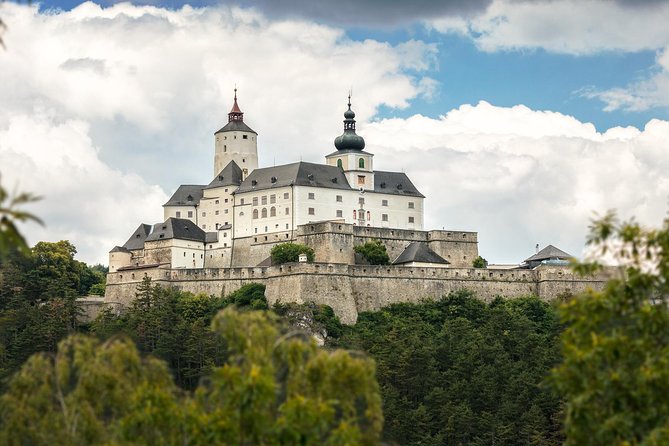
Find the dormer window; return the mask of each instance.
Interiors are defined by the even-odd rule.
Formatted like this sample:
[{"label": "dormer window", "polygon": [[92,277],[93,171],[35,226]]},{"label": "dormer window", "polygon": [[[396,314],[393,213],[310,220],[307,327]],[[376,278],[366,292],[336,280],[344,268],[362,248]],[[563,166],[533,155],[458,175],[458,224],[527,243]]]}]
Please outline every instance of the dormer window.
[{"label": "dormer window", "polygon": [[257,181],[256,180],[252,180],[252,186],[256,186],[257,185]]},{"label": "dormer window", "polygon": [[275,183],[277,182],[277,178],[274,176],[272,176],[271,179],[271,183]]},{"label": "dormer window", "polygon": [[193,201],[193,197],[192,195],[188,195],[187,197],[187,201]]}]

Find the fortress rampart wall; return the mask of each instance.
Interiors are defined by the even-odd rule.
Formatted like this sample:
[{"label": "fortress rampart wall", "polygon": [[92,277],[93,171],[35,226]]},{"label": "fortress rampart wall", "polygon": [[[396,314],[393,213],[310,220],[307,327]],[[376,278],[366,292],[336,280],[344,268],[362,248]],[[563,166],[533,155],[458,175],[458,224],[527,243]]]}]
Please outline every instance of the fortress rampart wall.
[{"label": "fortress rampart wall", "polygon": [[295,263],[269,267],[258,267],[186,269],[172,269],[157,267],[123,271],[108,274],[105,303],[114,302],[127,305],[134,299],[137,286],[146,274],[153,282],[166,286],[173,286],[186,291],[216,295],[226,295],[249,283],[261,283],[266,285],[266,295],[271,305],[276,301],[300,303],[310,301],[331,306],[345,324],[354,324],[360,311],[374,311],[392,303],[405,302],[417,302],[423,299],[437,298],[452,291],[468,289],[476,293],[477,298],[488,301],[497,296],[513,297],[534,294],[546,300],[552,300],[565,293],[577,293],[588,288],[601,289],[607,277],[582,277],[575,275],[566,267],[541,267],[534,270],[503,270],[468,268],[447,268],[349,265],[332,263]]}]

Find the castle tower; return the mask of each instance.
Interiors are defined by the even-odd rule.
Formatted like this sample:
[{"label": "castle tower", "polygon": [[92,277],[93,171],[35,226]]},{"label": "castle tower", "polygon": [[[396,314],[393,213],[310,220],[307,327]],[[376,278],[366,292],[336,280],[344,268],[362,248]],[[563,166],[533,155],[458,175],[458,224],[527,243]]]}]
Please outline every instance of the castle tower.
[{"label": "castle tower", "polygon": [[215,133],[215,144],[214,175],[218,175],[231,161],[235,161],[238,166],[242,169],[243,179],[247,177],[249,173],[258,167],[257,142],[257,133],[245,124],[243,118],[243,113],[239,107],[237,101],[237,90],[235,87],[234,103],[232,108],[228,115],[228,123]]},{"label": "castle tower", "polygon": [[365,143],[364,138],[356,134],[356,127],[355,114],[351,109],[351,95],[349,92],[348,101],[348,109],[344,114],[344,133],[335,138],[334,144],[337,151],[326,156],[326,162],[328,165],[335,166],[342,168],[352,188],[363,190],[374,190],[374,173],[372,164],[373,154],[364,151]]}]

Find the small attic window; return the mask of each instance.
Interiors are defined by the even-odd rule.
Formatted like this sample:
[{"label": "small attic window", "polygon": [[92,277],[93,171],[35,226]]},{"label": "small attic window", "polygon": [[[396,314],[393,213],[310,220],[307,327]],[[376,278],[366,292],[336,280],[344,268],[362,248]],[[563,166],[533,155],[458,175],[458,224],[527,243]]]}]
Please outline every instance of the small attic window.
[{"label": "small attic window", "polygon": [[218,178],[219,181],[223,181],[224,180],[224,176],[223,175],[219,175]]},{"label": "small attic window", "polygon": [[188,201],[193,201],[193,197],[192,195],[188,195],[187,200]]},{"label": "small attic window", "polygon": [[276,183],[277,182],[277,178],[274,176],[271,177],[271,182],[274,183]]},{"label": "small attic window", "polygon": [[402,184],[398,184],[397,187],[398,190],[402,190],[403,189],[403,185]]},{"label": "small attic window", "polygon": [[332,178],[332,183],[337,183],[338,181],[339,180],[335,177],[336,178]]},{"label": "small attic window", "polygon": [[184,226],[184,230],[188,230],[189,229],[188,226]]},{"label": "small attic window", "polygon": [[138,234],[137,233],[136,238],[140,238],[140,236],[142,235]]},{"label": "small attic window", "polygon": [[381,184],[380,182],[380,187],[382,188],[386,188],[386,184],[387,183],[383,182]]},{"label": "small attic window", "polygon": [[308,177],[309,181],[313,181],[314,179],[314,175],[312,174],[310,174],[306,177]]},{"label": "small attic window", "polygon": [[160,234],[159,237],[160,238],[164,238],[164,234]]},{"label": "small attic window", "polygon": [[252,186],[256,186],[257,185],[257,181],[256,180],[252,180]]},{"label": "small attic window", "polygon": [[163,230],[166,230],[167,228],[166,224],[165,226],[164,224],[162,227]]}]

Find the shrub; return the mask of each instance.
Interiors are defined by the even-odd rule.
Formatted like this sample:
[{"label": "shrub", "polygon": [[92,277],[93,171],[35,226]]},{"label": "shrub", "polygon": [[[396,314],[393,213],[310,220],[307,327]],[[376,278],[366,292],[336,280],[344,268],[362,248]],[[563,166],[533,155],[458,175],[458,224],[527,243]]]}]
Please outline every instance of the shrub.
[{"label": "shrub", "polygon": [[474,259],[472,264],[474,268],[487,268],[488,262],[486,259],[480,256],[479,256],[475,259]]},{"label": "shrub", "polygon": [[310,263],[314,261],[314,253],[313,249],[305,245],[292,243],[285,243],[274,246],[272,249],[271,254],[272,264],[280,264],[299,261],[299,255],[303,253],[307,255],[307,259]]},{"label": "shrub", "polygon": [[265,294],[265,285],[256,283],[252,283],[243,286],[239,289],[233,292],[227,296],[228,301],[232,302],[239,307],[250,307],[255,310],[266,309],[268,308],[267,300]]},{"label": "shrub", "polygon": [[373,265],[387,265],[391,262],[385,246],[378,240],[373,240],[362,245],[355,246],[355,252],[363,256],[366,261]]}]

